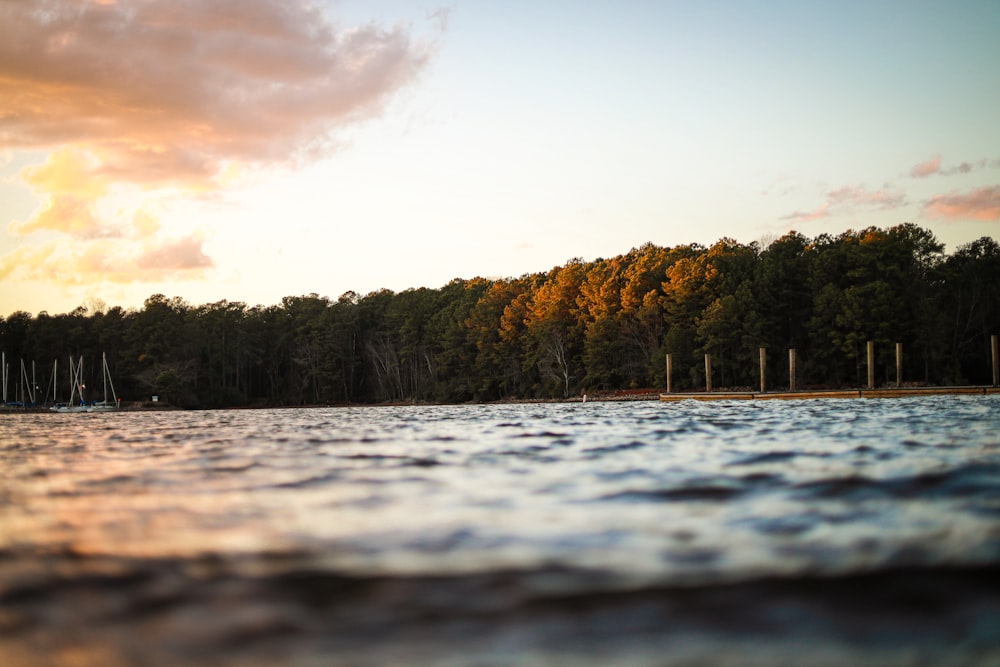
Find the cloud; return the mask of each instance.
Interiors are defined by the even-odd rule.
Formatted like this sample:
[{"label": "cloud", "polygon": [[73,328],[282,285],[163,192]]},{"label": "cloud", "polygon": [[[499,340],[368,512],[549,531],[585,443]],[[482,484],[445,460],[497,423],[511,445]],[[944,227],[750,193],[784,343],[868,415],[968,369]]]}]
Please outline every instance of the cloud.
[{"label": "cloud", "polygon": [[842,214],[849,214],[860,208],[870,210],[890,210],[906,205],[906,198],[903,193],[890,190],[888,186],[872,191],[861,185],[846,185],[826,193],[826,201],[816,208],[810,211],[796,211],[782,217],[781,219],[802,222],[810,222]]},{"label": "cloud", "polygon": [[972,171],[975,167],[971,164],[967,162],[962,162],[962,163],[944,173],[951,174],[959,173],[960,174],[966,174]]},{"label": "cloud", "polygon": [[1000,221],[1000,185],[980,188],[964,194],[938,195],[925,202],[924,207],[924,213],[932,218],[976,220],[988,222]]},{"label": "cloud", "polygon": [[97,160],[83,152],[67,148],[62,148],[49,154],[45,164],[26,167],[21,172],[21,179],[36,190],[56,194],[71,194],[90,199],[99,198],[107,193],[109,185],[108,179],[94,172],[98,164]]},{"label": "cloud", "polygon": [[26,235],[42,230],[58,231],[79,239],[87,239],[118,236],[118,234],[113,227],[103,222],[97,215],[94,202],[88,199],[71,195],[53,195],[48,198],[47,204],[37,211],[31,219],[25,222],[15,222],[10,225],[9,230],[16,235]]},{"label": "cloud", "polygon": [[163,271],[171,272],[196,270],[208,268],[213,265],[212,260],[203,253],[202,246],[203,241],[200,236],[196,235],[174,241],[146,251],[137,260],[137,265],[146,271],[156,272]]},{"label": "cloud", "polygon": [[450,22],[451,16],[453,11],[453,7],[442,7],[427,13],[427,18],[436,22],[439,28],[442,32],[447,30]]},{"label": "cloud", "polygon": [[[43,231],[66,234],[77,240],[120,238],[142,245],[155,238],[166,244],[156,251],[133,247],[132,257],[201,270],[211,262],[194,251],[193,236],[185,246],[151,232],[146,219],[146,233],[129,235],[120,222],[102,217],[103,203],[124,190],[184,198],[221,190],[247,168],[291,167],[328,155],[334,148],[336,131],[378,114],[385,104],[424,69],[434,47],[419,42],[403,27],[384,27],[371,23],[347,30],[328,21],[318,4],[307,0],[131,0],[48,0],[0,2],[0,145],[9,150],[51,150],[46,163],[21,170],[21,180],[43,197],[44,203],[31,219],[10,225],[10,231],[21,236]],[[75,268],[83,270],[100,263],[84,262]]]},{"label": "cloud", "polygon": [[859,206],[884,210],[897,208],[906,204],[905,194],[890,191],[885,187],[875,191],[869,191],[864,186],[856,185],[847,185],[828,193],[828,200],[832,205],[852,207]]},{"label": "cloud", "polygon": [[929,160],[919,163],[911,168],[910,175],[915,178],[926,178],[940,171],[941,161],[941,155],[937,155]]},{"label": "cloud", "polygon": [[20,173],[21,180],[44,196],[45,202],[28,221],[11,223],[8,230],[15,235],[26,235],[39,231],[56,231],[81,239],[115,236],[119,235],[118,231],[105,224],[97,214],[96,202],[108,193],[109,181],[92,171],[97,162],[89,156],[77,150],[63,148],[50,153],[45,163],[24,168]]},{"label": "cloud", "polygon": [[0,280],[7,281],[13,278],[45,279],[46,267],[52,266],[53,263],[49,261],[57,247],[53,241],[45,244],[30,246],[20,246],[10,253],[0,258]]},{"label": "cloud", "polygon": [[830,203],[824,203],[814,210],[806,212],[802,211],[796,211],[787,215],[780,219],[800,222],[810,222],[822,219],[829,216]]},{"label": "cloud", "polygon": [[989,162],[988,160],[982,159],[975,162],[964,161],[955,166],[946,169],[942,167],[941,155],[936,155],[935,157],[925,162],[920,163],[911,168],[910,175],[915,178],[925,178],[935,174],[947,176],[958,174],[968,174],[974,170],[989,166],[995,168],[1000,161]]},{"label": "cloud", "polygon": [[52,241],[39,244],[21,246],[0,259],[0,279],[7,280],[41,281],[70,286],[88,285],[95,282],[95,277],[105,283],[129,284],[129,283],[201,278],[215,265],[202,249],[203,239],[197,234],[184,237],[164,240],[158,239],[143,243],[108,242],[101,240],[67,243]]},{"label": "cloud", "polygon": [[100,172],[133,182],[211,184],[211,179],[228,160],[270,164],[320,152],[331,131],[372,113],[403,85],[413,79],[427,61],[428,48],[417,46],[402,28],[383,29],[373,24],[336,32],[312,3],[280,0],[141,0],[125,3],[97,4],[83,0],[57,0],[43,3],[15,2],[0,6],[0,144],[16,148],[37,148],[71,144],[85,144],[100,161]]}]

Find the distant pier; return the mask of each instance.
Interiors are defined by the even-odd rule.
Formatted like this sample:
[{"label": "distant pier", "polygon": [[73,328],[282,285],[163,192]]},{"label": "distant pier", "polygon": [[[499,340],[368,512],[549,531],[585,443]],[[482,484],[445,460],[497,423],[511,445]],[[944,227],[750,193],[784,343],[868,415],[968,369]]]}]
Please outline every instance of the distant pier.
[{"label": "distant pier", "polygon": [[759,348],[759,373],[760,391],[713,391],[712,374],[712,354],[704,354],[704,368],[705,390],[698,392],[676,392],[672,391],[673,357],[671,353],[666,353],[666,392],[659,395],[660,401],[701,400],[781,400],[839,398],[891,398],[936,395],[983,395],[1000,393],[1000,342],[997,335],[992,335],[990,341],[990,354],[992,365],[992,385],[960,386],[905,386],[903,380],[903,347],[901,343],[895,343],[895,387],[875,387],[876,370],[874,341],[867,341],[867,387],[854,389],[798,390],[797,351],[793,348],[788,349],[788,388],[768,391],[767,350],[763,347]]},{"label": "distant pier", "polygon": [[922,387],[838,390],[753,392],[727,392],[723,391],[675,393],[660,393],[659,400],[669,402],[687,400],[714,401],[721,400],[791,400],[844,398],[848,399],[867,398],[892,398],[937,395],[977,395],[1000,394],[1000,387],[986,386],[964,386],[960,387]]}]

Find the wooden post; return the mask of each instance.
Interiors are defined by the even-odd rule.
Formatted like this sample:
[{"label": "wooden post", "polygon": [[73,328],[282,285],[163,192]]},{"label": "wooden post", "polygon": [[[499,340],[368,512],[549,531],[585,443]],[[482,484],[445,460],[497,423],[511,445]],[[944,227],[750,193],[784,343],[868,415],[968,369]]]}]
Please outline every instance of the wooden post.
[{"label": "wooden post", "polygon": [[705,354],[705,364],[706,386],[706,391],[711,393],[712,389],[711,366],[711,354]]},{"label": "wooden post", "polygon": [[874,345],[873,341],[867,341],[867,389],[874,389]]},{"label": "wooden post", "polygon": [[1000,350],[998,350],[998,339],[997,335],[991,335],[992,361],[992,372],[993,386],[995,387],[1000,386]]},{"label": "wooden post", "polygon": [[759,350],[760,382],[760,392],[765,394],[766,390],[766,349],[762,346]]},{"label": "wooden post", "polygon": [[792,347],[789,351],[789,390],[794,392],[796,389],[796,350]]},{"label": "wooden post", "polygon": [[902,388],[902,344],[898,342],[896,344],[896,384],[897,388]]},{"label": "wooden post", "polygon": [[666,357],[666,392],[671,394],[672,390],[672,354],[667,352]]}]

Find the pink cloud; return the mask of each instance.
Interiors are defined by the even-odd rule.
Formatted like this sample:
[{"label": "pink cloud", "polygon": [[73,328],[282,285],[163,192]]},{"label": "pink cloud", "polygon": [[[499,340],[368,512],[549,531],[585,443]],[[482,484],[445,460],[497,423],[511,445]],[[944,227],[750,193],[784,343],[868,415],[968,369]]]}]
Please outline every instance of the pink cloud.
[{"label": "pink cloud", "polygon": [[201,238],[197,236],[192,236],[160,245],[147,251],[137,258],[136,266],[145,271],[180,271],[204,269],[213,266],[213,262],[203,251]]},{"label": "pink cloud", "polygon": [[[431,56],[432,44],[418,43],[407,29],[370,23],[351,29],[330,23],[318,2],[277,0],[50,0],[0,2],[0,147],[51,152],[45,163],[22,170],[20,179],[46,200],[29,221],[10,224],[12,233],[56,232],[68,236],[74,252],[23,249],[0,259],[7,274],[43,276],[64,282],[91,278],[110,281],[155,280],[167,274],[196,275],[212,265],[197,235],[159,235],[159,220],[140,220],[130,235],[127,212],[112,220],[101,217],[115,191],[168,192],[172,198],[196,198],[225,187],[241,167],[285,167],[328,155],[335,148],[337,131],[377,114],[398,91],[415,80]],[[115,239],[115,243],[91,244],[94,239]]]},{"label": "pink cloud", "polygon": [[932,159],[914,166],[910,171],[910,175],[915,178],[925,178],[935,174],[945,176],[960,174],[967,174],[977,169],[984,168],[988,166],[996,166],[997,162],[990,163],[985,158],[974,162],[964,161],[955,166],[947,168],[942,167],[941,155],[937,155]]},{"label": "pink cloud", "polygon": [[92,240],[63,243],[52,241],[41,244],[21,246],[0,259],[0,279],[37,280],[72,286],[92,284],[97,281],[120,284],[201,278],[215,264],[203,251],[201,237],[195,234],[184,237],[137,244],[116,240]]},{"label": "pink cloud", "polygon": [[858,208],[881,210],[889,210],[906,205],[906,196],[902,193],[892,191],[887,187],[872,191],[861,185],[847,185],[827,192],[825,202],[812,211],[796,211],[780,219],[804,222],[814,221],[853,211]]},{"label": "pink cloud", "polygon": [[810,222],[822,219],[829,216],[830,203],[824,203],[814,210],[809,212],[797,211],[782,217],[783,220],[788,220],[800,222]]},{"label": "pink cloud", "polygon": [[878,209],[888,209],[897,208],[905,204],[905,194],[891,192],[885,188],[874,191],[869,191],[864,186],[856,185],[848,185],[828,193],[828,200],[835,205],[874,207]]},{"label": "pink cloud", "polygon": [[925,178],[934,174],[940,171],[941,163],[941,155],[937,155],[927,161],[919,163],[910,169],[910,175],[915,178]]},{"label": "pink cloud", "polygon": [[379,107],[423,68],[430,49],[415,44],[406,31],[369,24],[356,29],[336,31],[312,3],[277,0],[216,0],[197,2],[166,0],[105,4],[60,0],[43,3],[0,3],[0,143],[10,148],[41,148],[66,144],[84,145],[115,178],[137,182],[204,183],[228,160],[270,164],[297,159],[323,145],[336,129],[378,112]]},{"label": "pink cloud", "polygon": [[939,195],[927,201],[924,205],[924,211],[929,217],[936,218],[976,220],[987,222],[992,222],[1000,220],[1000,186],[988,186],[963,194]]}]

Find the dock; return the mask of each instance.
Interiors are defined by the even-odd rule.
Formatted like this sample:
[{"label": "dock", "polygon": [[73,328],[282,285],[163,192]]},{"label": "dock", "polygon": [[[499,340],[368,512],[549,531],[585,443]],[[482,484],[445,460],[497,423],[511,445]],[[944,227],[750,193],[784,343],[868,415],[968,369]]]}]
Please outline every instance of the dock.
[{"label": "dock", "polygon": [[728,400],[799,400],[839,398],[846,399],[873,398],[893,398],[938,395],[979,395],[1000,394],[1000,387],[990,386],[965,386],[961,387],[913,387],[868,389],[756,392],[717,392],[663,393],[659,394],[659,400],[669,402],[687,400],[711,401]]}]

